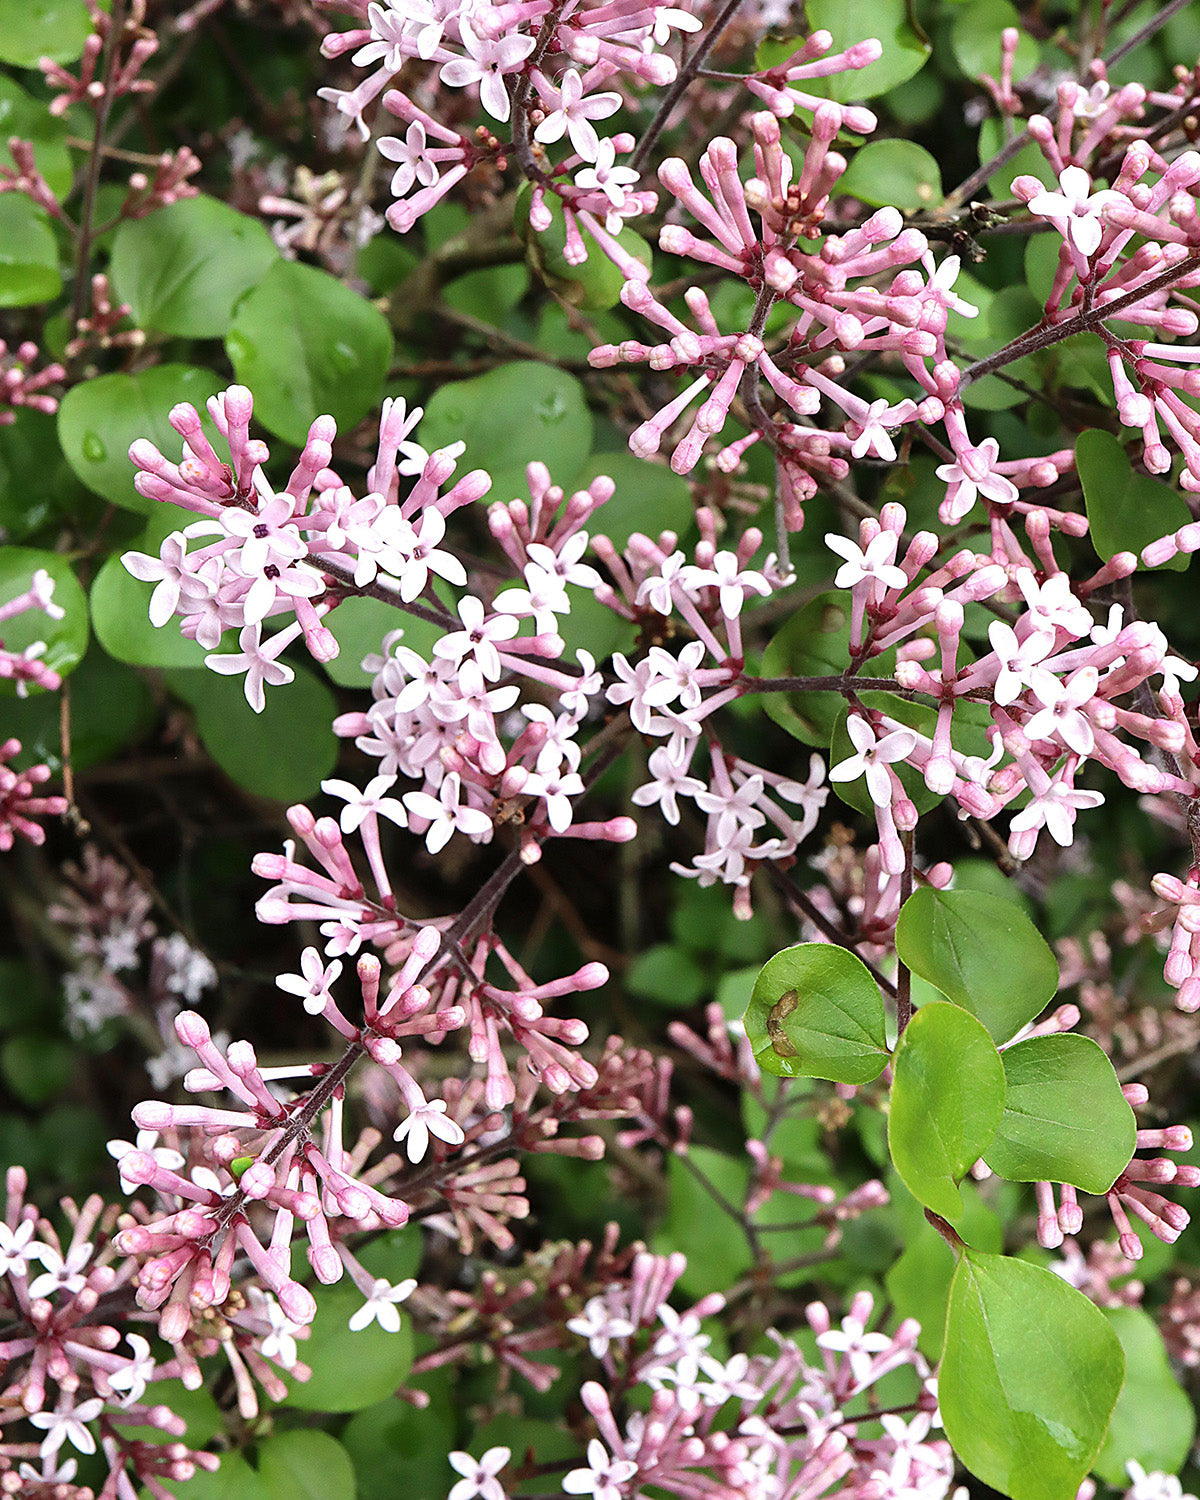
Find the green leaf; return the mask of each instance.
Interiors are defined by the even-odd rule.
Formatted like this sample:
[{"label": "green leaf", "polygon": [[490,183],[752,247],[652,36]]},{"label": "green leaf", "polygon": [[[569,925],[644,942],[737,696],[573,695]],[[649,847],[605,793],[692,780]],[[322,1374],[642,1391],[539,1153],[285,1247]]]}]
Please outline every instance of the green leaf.
[{"label": "green leaf", "polygon": [[[179,1500],[269,1500],[268,1494],[258,1474],[240,1453],[221,1453],[220,1468],[213,1474],[197,1467],[193,1478],[185,1482],[171,1480],[172,1490]],[[151,1500],[151,1491],[143,1488],[142,1495],[147,1500]]]},{"label": "green leaf", "polygon": [[297,665],[294,682],[266,690],[264,711],[257,715],[245,701],[242,676],[224,677],[210,670],[168,672],[168,683],[193,709],[198,733],[215,762],[240,786],[255,795],[293,803],[314,795],[337,761],[338,742],[330,727],[336,712],[336,702],[328,686],[306,667]]},{"label": "green leaf", "polygon": [[316,1429],[295,1429],[284,1432],[277,1432],[258,1445],[257,1463],[260,1479],[269,1500],[324,1500],[331,1495],[341,1500],[356,1500],[356,1481],[352,1461],[345,1448],[330,1434]]},{"label": "green leaf", "polygon": [[946,1434],[965,1466],[982,1481],[1016,1500],[1072,1500],[1100,1447],[1124,1377],[1124,1359],[1118,1338],[1098,1308],[1054,1273],[1015,1258],[965,1250],[952,1284],[939,1382],[939,1404]]},{"label": "green leaf", "polygon": [[[138,438],[149,438],[169,460],[178,461],[183,441],[168,422],[169,412],[179,402],[189,402],[203,415],[207,399],[221,390],[225,382],[212,370],[180,364],[164,364],[134,375],[107,374],[79,383],[66,393],[58,410],[58,433],[64,454],[78,478],[94,492],[123,507],[150,515],[160,503],[140,497],[132,485],[136,470],[128,457],[129,446]],[[206,421],[205,426],[210,439],[219,441],[215,429]]]},{"label": "green leaf", "polygon": [[883,44],[883,54],[878,61],[861,70],[842,73],[826,79],[807,79],[803,85],[806,91],[844,103],[875,97],[913,76],[923,67],[931,51],[928,41],[912,23],[912,14],[905,0],[807,0],[805,8],[811,29],[827,29],[833,36],[833,54],[867,38],[878,38]]},{"label": "green leaf", "polygon": [[57,245],[46,213],[21,194],[13,192],[0,196],[0,308],[20,307],[49,301],[57,297],[62,289]]},{"label": "green leaf", "polygon": [[1014,76],[1019,79],[1036,67],[1039,60],[1037,43],[1022,26],[1020,16],[1009,0],[973,0],[955,15],[950,34],[951,48],[960,68],[972,82],[985,72],[998,78],[1001,64],[1001,36],[1005,28],[1012,27],[1018,30],[1020,38],[1014,60]]},{"label": "green leaf", "polygon": [[222,336],[232,324],[235,302],[263,278],[280,255],[263,224],[206,195],[177,201],[141,219],[125,221],[117,230],[113,246],[110,271],[117,296],[130,304],[136,324],[171,336],[202,338]]},{"label": "green leaf", "polygon": [[760,969],[744,1021],[757,1062],[768,1072],[785,1077],[816,1077],[849,1084],[864,1084],[876,1079],[888,1060],[883,1003],[879,988],[864,965],[854,954],[828,943],[803,943],[781,951]]},{"label": "green leaf", "polygon": [[[72,764],[76,772],[107,759],[147,731],[154,721],[155,711],[151,693],[138,674],[93,645],[70,679],[70,743]],[[22,742],[22,762],[45,762],[56,772],[61,769],[61,707],[58,694],[32,694],[25,698],[12,698],[4,704],[5,732],[16,736]]]},{"label": "green leaf", "polygon": [[625,987],[631,993],[665,1007],[681,1009],[691,1006],[711,990],[711,981],[703,968],[684,949],[661,943],[646,949],[635,958],[625,976]]},{"label": "green leaf", "polygon": [[62,197],[70,187],[73,175],[70,154],[66,144],[69,128],[66,121],[50,114],[44,101],[38,100],[11,78],[0,76],[0,144],[0,166],[12,167],[14,163],[6,142],[15,137],[32,144],[35,163],[53,192]]},{"label": "green leaf", "polygon": [[[406,1500],[444,1500],[447,1481],[447,1453],[458,1446],[456,1372],[443,1368],[421,1374],[421,1386],[432,1398],[429,1406],[420,1411],[403,1401],[389,1399],[354,1413],[339,1436],[354,1465],[360,1500],[397,1500],[397,1474],[402,1472]],[[482,1453],[488,1445],[478,1434],[472,1436],[473,1452]],[[569,1445],[563,1457],[572,1454],[571,1437],[559,1426],[556,1432]],[[545,1462],[547,1454],[539,1444],[537,1450],[540,1461]],[[501,1420],[506,1426],[514,1421],[509,1415]]]},{"label": "green leaf", "polygon": [[[817,596],[791,617],[787,624],[771,639],[762,657],[762,675],[769,677],[805,677],[844,674],[849,664],[849,595],[840,591],[831,591]],[[834,729],[845,708],[845,698],[840,692],[821,691],[768,694],[763,701],[768,716],[800,741],[823,748],[829,746]]]},{"label": "green leaf", "polygon": [[936,208],[944,197],[939,165],[928,151],[915,143],[899,138],[870,141],[855,152],[848,169],[839,182],[837,191],[849,194],[872,206],[890,205],[909,213]]},{"label": "green leaf", "polygon": [[0,62],[26,68],[36,68],[41,57],[46,56],[60,63],[74,62],[81,55],[85,40],[93,28],[84,0],[0,0]]},{"label": "green leaf", "polygon": [[287,1405],[307,1411],[354,1412],[388,1397],[407,1375],[413,1356],[410,1321],[403,1311],[400,1331],[390,1334],[375,1321],[357,1333],[349,1331],[349,1319],[363,1304],[364,1296],[347,1277],[333,1286],[312,1286],[318,1308],[309,1339],[300,1346],[302,1359],[314,1370],[309,1382],[290,1382]]},{"label": "green leaf", "polygon": [[[1183,497],[1169,485],[1134,472],[1123,444],[1112,434],[1100,429],[1085,429],[1076,440],[1076,463],[1084,494],[1091,538],[1099,556],[1107,561],[1116,552],[1129,551],[1139,556],[1143,547],[1187,524],[1192,518]],[[1164,565],[1176,571],[1186,570],[1191,558],[1179,554]]]},{"label": "green leaf", "polygon": [[914,1198],[950,1222],[960,1219],[964,1204],[957,1184],[990,1143],[1004,1109],[1005,1079],[1000,1056],[982,1024],[960,1007],[938,1000],[920,1007],[906,1028],[893,1056],[893,1080],[888,1120],[888,1144],[897,1170]]},{"label": "green leaf", "polygon": [[[174,618],[160,629],[150,623],[148,611],[155,584],[132,578],[117,553],[106,560],[92,585],[90,600],[96,637],[111,657],[131,665],[164,667],[203,668],[207,652],[198,643],[180,635],[180,621]],[[155,503],[145,530],[133,539],[127,550],[157,556],[164,537],[194,520],[194,514],[168,504]]]},{"label": "green leaf", "polygon": [[1002,1055],[1007,1085],[1004,1115],[985,1157],[989,1168],[1008,1180],[1067,1182],[1089,1193],[1105,1194],[1132,1158],[1136,1142],[1136,1122],[1109,1058],[1093,1040],[1079,1035],[1061,1034],[1031,1038],[1007,1049]]},{"label": "green leaf", "polygon": [[[3,641],[10,651],[22,652],[37,642],[46,644],[39,659],[62,676],[69,674],[85,654],[89,636],[87,600],[67,558],[60,554],[31,548],[0,546],[0,604],[6,603],[28,591],[35,571],[45,570],[54,582],[53,605],[65,611],[61,619],[56,619],[40,609],[31,608],[3,623]],[[13,682],[0,683],[0,697],[11,697],[16,692]],[[41,694],[45,689],[29,687],[30,694]]]},{"label": "green leaf", "polygon": [[1038,1015],[1057,992],[1058,967],[1051,948],[1019,906],[972,891],[940,891],[926,886],[914,892],[902,908],[896,931],[897,952],[904,963],[982,1021],[996,1043],[1004,1043]]},{"label": "green leaf", "polygon": [[341,431],[353,427],[379,402],[392,351],[392,334],[380,310],[324,271],[300,263],[279,260],[239,303],[224,343],[238,380],[255,392],[255,416],[269,431],[296,445],[304,444],[310,424],[318,415],[332,415]]},{"label": "green leaf", "polygon": [[1191,1402],[1175,1377],[1161,1335],[1151,1316],[1140,1307],[1118,1307],[1101,1309],[1121,1343],[1126,1363],[1126,1378],[1103,1444],[1091,1468],[1107,1483],[1121,1490],[1128,1484],[1127,1463],[1133,1459],[1145,1470],[1176,1474],[1187,1459],[1195,1432],[1196,1416]]},{"label": "green leaf", "polygon": [[567,372],[535,362],[516,361],[471,379],[442,385],[429,400],[419,432],[420,442],[431,451],[461,440],[467,444],[463,464],[466,469],[485,464],[494,479],[489,499],[502,502],[528,495],[525,466],[535,460],[545,463],[556,480],[566,483],[577,474],[591,451],[592,422],[581,383]]}]

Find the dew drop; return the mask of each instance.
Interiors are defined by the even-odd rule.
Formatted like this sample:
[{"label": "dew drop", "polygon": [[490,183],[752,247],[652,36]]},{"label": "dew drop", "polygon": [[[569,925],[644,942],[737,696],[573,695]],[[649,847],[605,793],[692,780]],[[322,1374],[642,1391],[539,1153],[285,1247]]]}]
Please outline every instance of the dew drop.
[{"label": "dew drop", "polygon": [[226,336],[225,342],[227,354],[235,367],[240,363],[250,360],[257,353],[256,346],[246,336],[235,330],[231,330]]},{"label": "dew drop", "polygon": [[347,374],[356,369],[358,365],[358,357],[354,348],[342,341],[334,345],[330,352],[330,362],[340,373]]},{"label": "dew drop", "polygon": [[536,405],[535,414],[544,425],[555,425],[563,420],[567,413],[567,404],[561,393],[555,392]]},{"label": "dew drop", "polygon": [[97,433],[88,431],[82,439],[82,451],[85,458],[92,462],[101,463],[107,458],[107,448]]}]

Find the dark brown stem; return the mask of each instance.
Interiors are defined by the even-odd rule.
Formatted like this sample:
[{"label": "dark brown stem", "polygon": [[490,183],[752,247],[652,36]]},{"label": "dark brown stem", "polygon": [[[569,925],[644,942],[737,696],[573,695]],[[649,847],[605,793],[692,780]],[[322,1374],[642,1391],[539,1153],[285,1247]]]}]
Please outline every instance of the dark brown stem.
[{"label": "dark brown stem", "polygon": [[75,271],[69,327],[74,335],[84,311],[84,304],[89,284],[88,274],[94,237],[93,227],[96,198],[103,159],[103,143],[111,107],[115,97],[121,35],[126,22],[127,0],[113,0],[108,34],[105,42],[102,69],[104,83],[102,96],[97,105],[91,151],[86,170],[76,244]]},{"label": "dark brown stem", "polygon": [[727,25],[738,9],[743,0],[727,0],[714,19],[704,37],[681,67],[674,82],[669,89],[629,160],[629,166],[639,173],[643,170],[648,157],[666,125],[675,106],[694,79]]}]

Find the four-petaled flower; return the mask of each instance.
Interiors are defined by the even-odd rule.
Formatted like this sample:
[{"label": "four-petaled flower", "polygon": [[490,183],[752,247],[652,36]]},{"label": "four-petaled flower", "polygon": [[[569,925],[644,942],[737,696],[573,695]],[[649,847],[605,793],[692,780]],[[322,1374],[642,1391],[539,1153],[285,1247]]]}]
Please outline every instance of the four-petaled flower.
[{"label": "four-petaled flower", "polygon": [[464,1477],[454,1484],[446,1500],[499,1500],[506,1500],[506,1493],[497,1476],[511,1458],[511,1449],[505,1446],[495,1446],[486,1451],[480,1460],[475,1460],[470,1454],[463,1451],[451,1451],[447,1458],[454,1470]]},{"label": "four-petaled flower", "polygon": [[858,714],[850,714],[845,726],[857,753],[841,762],[829,771],[831,781],[852,781],[865,775],[868,792],[876,806],[885,807],[892,802],[892,781],[888,766],[904,759],[916,745],[916,735],[908,729],[896,729],[878,740],[872,726]]},{"label": "four-petaled flower", "polygon": [[414,1163],[422,1161],[428,1149],[430,1135],[434,1136],[451,1146],[463,1144],[465,1135],[458,1123],[448,1117],[446,1100],[438,1099],[427,1101],[422,1099],[410,1107],[410,1113],[392,1134],[396,1142],[404,1142],[409,1160]]},{"label": "four-petaled flower", "polygon": [[621,106],[621,96],[616,92],[606,92],[585,96],[583,84],[577,69],[569,68],[563,76],[559,90],[552,92],[548,86],[542,91],[551,96],[557,92],[557,107],[550,110],[534,132],[535,139],[544,144],[556,143],[566,132],[576,153],[587,161],[595,161],[601,142],[591,121],[610,117]]},{"label": "four-petaled flower", "polygon": [[1124,199],[1124,195],[1111,190],[1091,191],[1091,178],[1086,170],[1074,164],[1064,168],[1058,179],[1059,192],[1043,190],[1026,201],[1030,212],[1051,222],[1073,249],[1085,258],[1092,256],[1099,246],[1104,230],[1099,211],[1111,201]]},{"label": "four-petaled flower", "polygon": [[835,533],[827,534],[825,540],[827,547],[846,560],[838,570],[834,580],[836,588],[849,589],[868,579],[876,581],[885,589],[900,589],[906,587],[908,580],[902,569],[895,565],[897,539],[894,533],[885,530],[878,533],[868,544],[865,551],[850,539]]},{"label": "four-petaled flower", "polygon": [[366,1301],[349,1319],[348,1328],[354,1332],[362,1331],[374,1320],[385,1331],[394,1333],[399,1331],[401,1319],[397,1304],[407,1299],[418,1284],[414,1278],[408,1278],[395,1285],[390,1284],[385,1278],[376,1278]]}]

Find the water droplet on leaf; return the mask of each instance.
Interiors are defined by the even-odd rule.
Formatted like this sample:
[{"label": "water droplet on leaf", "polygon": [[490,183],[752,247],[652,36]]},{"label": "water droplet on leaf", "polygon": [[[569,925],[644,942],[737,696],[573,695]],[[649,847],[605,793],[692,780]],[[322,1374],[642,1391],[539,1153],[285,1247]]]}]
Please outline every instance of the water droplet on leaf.
[{"label": "water droplet on leaf", "polygon": [[107,456],[107,449],[99,435],[90,431],[82,438],[82,451],[85,458],[92,462],[99,463],[103,462]]}]

